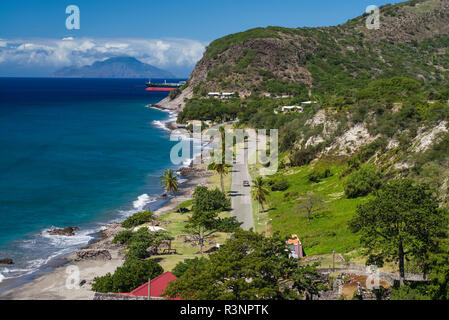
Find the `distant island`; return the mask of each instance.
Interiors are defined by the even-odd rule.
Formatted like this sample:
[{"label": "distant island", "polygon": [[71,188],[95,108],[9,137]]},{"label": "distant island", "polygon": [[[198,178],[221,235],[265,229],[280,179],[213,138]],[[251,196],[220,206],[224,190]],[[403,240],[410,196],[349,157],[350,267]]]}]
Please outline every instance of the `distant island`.
[{"label": "distant island", "polygon": [[53,77],[87,78],[175,78],[177,77],[170,72],[142,62],[132,57],[114,57],[102,61],[98,61],[90,65],[79,67],[73,67],[75,66],[61,68],[52,74]]}]

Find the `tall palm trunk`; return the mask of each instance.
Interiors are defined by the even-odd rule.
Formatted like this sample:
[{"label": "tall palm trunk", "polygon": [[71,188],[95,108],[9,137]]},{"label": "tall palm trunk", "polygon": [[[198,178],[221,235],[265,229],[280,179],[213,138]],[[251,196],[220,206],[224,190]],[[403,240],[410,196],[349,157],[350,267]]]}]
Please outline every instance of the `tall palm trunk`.
[{"label": "tall palm trunk", "polygon": [[405,270],[404,257],[404,253],[402,241],[401,239],[399,242],[399,264],[400,282],[400,286],[403,286],[405,281]]},{"label": "tall palm trunk", "polygon": [[224,182],[223,176],[223,172],[220,172],[220,179],[222,192],[225,193]]}]

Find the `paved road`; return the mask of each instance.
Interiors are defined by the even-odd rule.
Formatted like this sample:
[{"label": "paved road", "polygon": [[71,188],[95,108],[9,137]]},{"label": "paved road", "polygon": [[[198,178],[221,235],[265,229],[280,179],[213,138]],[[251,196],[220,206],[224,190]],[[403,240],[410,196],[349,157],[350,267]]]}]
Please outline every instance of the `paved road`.
[{"label": "paved road", "polygon": [[246,147],[245,150],[244,163],[240,164],[234,163],[232,170],[232,175],[231,198],[232,209],[231,216],[236,216],[238,221],[243,222],[242,229],[247,230],[254,228],[254,223],[252,211],[251,193],[250,195],[251,188],[242,186],[245,179],[251,183],[251,179],[249,174],[247,165],[248,161],[248,153],[252,154],[253,150],[248,150]]}]

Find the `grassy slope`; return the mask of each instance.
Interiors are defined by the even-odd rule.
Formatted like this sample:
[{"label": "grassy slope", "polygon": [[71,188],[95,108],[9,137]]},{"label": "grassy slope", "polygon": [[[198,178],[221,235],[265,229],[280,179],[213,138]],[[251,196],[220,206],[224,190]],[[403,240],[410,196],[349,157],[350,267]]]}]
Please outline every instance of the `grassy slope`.
[{"label": "grassy slope", "polygon": [[[289,189],[283,192],[270,192],[269,200],[270,206],[269,216],[271,220],[273,232],[279,231],[284,235],[297,234],[303,243],[307,255],[330,253],[334,250],[340,253],[346,253],[360,247],[358,236],[350,232],[347,224],[354,214],[358,205],[367,201],[369,197],[353,199],[347,199],[344,194],[343,185],[344,179],[339,178],[346,166],[336,164],[318,163],[314,168],[330,168],[333,175],[317,184],[309,181],[307,176],[313,169],[312,165],[280,171],[275,177],[282,176],[286,178],[290,184]],[[308,192],[314,192],[325,197],[327,210],[317,214],[314,218],[309,221],[304,213],[297,209],[300,199]],[[297,191],[299,196],[285,197],[285,193]]]}]

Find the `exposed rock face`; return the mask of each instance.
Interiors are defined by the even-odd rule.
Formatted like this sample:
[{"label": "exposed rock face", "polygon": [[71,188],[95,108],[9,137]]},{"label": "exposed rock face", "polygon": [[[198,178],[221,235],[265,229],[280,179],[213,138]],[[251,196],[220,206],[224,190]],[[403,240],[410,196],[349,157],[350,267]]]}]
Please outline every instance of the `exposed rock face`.
[{"label": "exposed rock face", "polygon": [[49,235],[56,236],[74,236],[76,231],[80,231],[78,227],[67,227],[65,228],[56,228],[50,231],[49,230]]},{"label": "exposed rock face", "polygon": [[184,99],[189,99],[193,97],[192,89],[191,87],[187,87],[187,88],[183,90],[181,94],[174,99],[167,97],[158,103],[157,106],[159,108],[169,110],[182,111],[185,105]]},{"label": "exposed rock face", "polygon": [[447,126],[447,122],[446,121],[442,121],[436,126],[432,128],[426,132],[422,132],[418,134],[418,135],[414,140],[414,145],[412,149],[413,152],[421,152],[425,151],[432,145],[438,141],[438,137],[441,133],[445,133],[448,132]]},{"label": "exposed rock face", "polygon": [[212,174],[203,169],[195,167],[184,167],[179,170],[180,174],[184,177],[198,176],[202,176],[203,177],[211,175]]},{"label": "exposed rock face", "polygon": [[[389,66],[400,64],[397,69],[401,71],[397,75],[430,80],[440,71],[446,72],[444,66],[432,64],[433,56],[428,60],[423,53],[416,51],[420,42],[436,39],[449,33],[448,15],[449,9],[449,0],[421,0],[404,2],[394,5],[385,5],[380,8],[380,29],[371,30],[366,27],[367,13],[338,26],[311,28],[285,28],[279,27],[257,28],[226,36],[211,43],[191,74],[187,88],[174,101],[167,97],[160,105],[177,111],[185,107],[185,98],[191,98],[194,93],[202,95],[208,92],[239,92],[240,96],[245,97],[253,93],[268,94],[265,84],[269,81],[278,81],[295,84],[301,83],[313,91],[324,86],[328,78],[321,75],[333,64],[339,65],[346,70],[352,70],[355,64],[354,55],[370,56],[371,63],[366,65],[357,64],[357,69],[352,72],[347,80],[354,79],[361,73],[366,73],[373,79],[384,76],[386,70],[372,67],[384,65]],[[397,45],[411,46],[416,53],[399,63],[395,56]],[[424,73],[411,67],[417,61],[431,66],[434,70]],[[336,57],[329,57],[329,53],[335,53]],[[446,54],[446,49],[442,49],[441,54]]]},{"label": "exposed rock face", "polygon": [[111,255],[109,251],[105,249],[83,249],[76,252],[76,256],[75,261],[88,260],[110,260],[112,259]]},{"label": "exposed rock face", "polygon": [[10,265],[14,264],[13,260],[9,258],[2,258],[4,259],[0,259],[0,265]]},{"label": "exposed rock face", "polygon": [[378,138],[378,136],[372,136],[369,132],[365,125],[359,123],[352,127],[348,130],[342,135],[336,138],[334,143],[329,147],[327,148],[326,153],[332,150],[337,152],[337,154],[342,155],[351,155],[354,151],[358,150],[363,146],[368,144],[372,142]]}]

